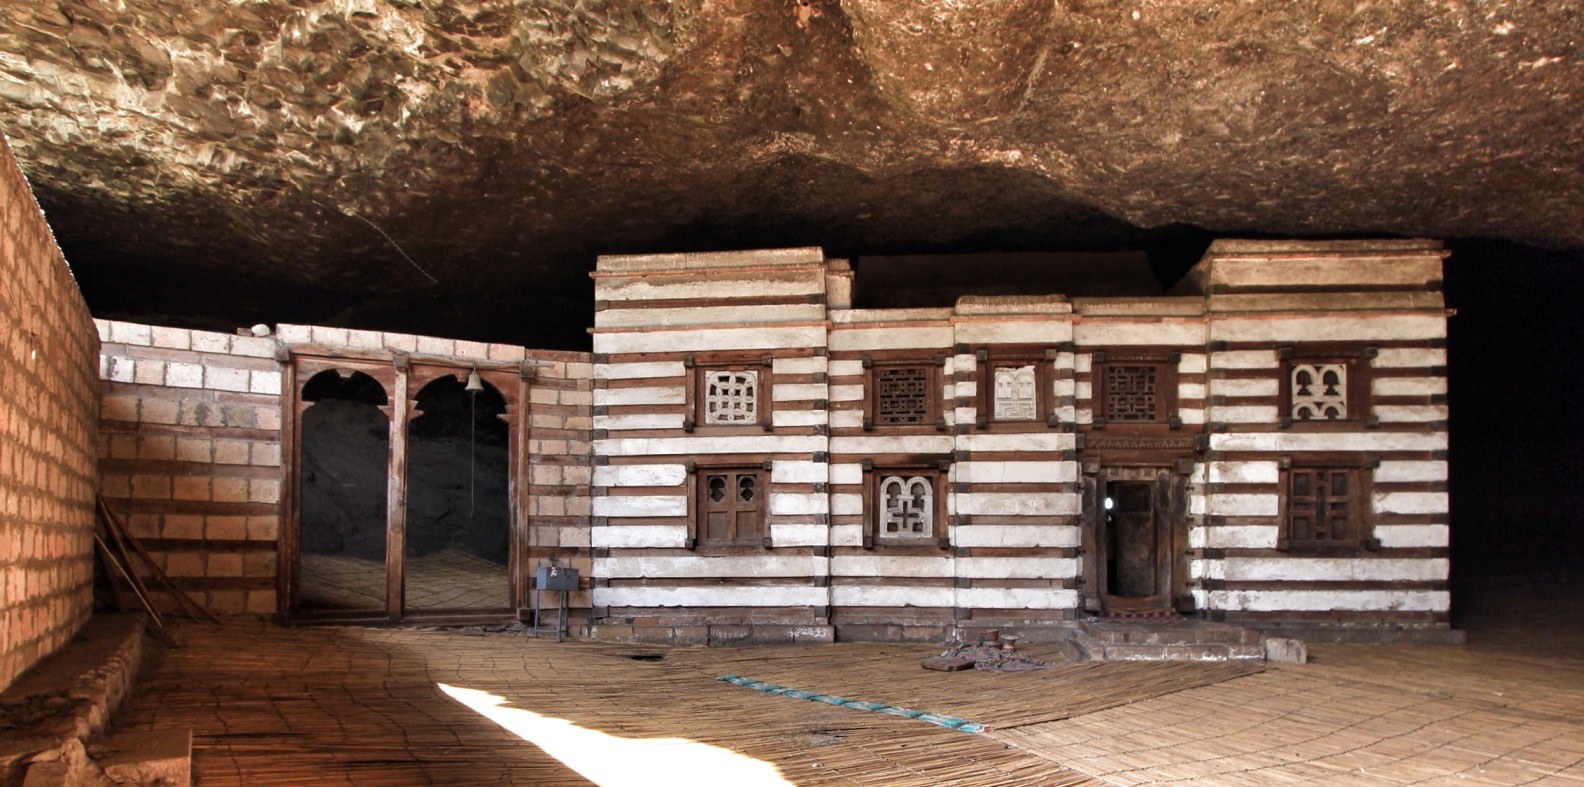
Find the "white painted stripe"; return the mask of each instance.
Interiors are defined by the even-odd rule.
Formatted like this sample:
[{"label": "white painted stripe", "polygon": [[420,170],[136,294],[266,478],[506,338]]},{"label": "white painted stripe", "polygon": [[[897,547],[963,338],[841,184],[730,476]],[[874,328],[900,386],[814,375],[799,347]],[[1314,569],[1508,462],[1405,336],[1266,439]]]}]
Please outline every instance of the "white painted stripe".
[{"label": "white painted stripe", "polygon": [[972,434],[959,436],[957,447],[972,451],[1058,451],[1076,448],[1076,433],[1048,432],[1032,433],[982,434]]},{"label": "white painted stripe", "polygon": [[1420,514],[1444,513],[1449,510],[1448,494],[1444,492],[1376,492],[1373,496],[1374,510],[1379,513]]},{"label": "white painted stripe", "polygon": [[616,380],[621,379],[684,377],[687,370],[681,361],[674,362],[645,362],[610,364],[594,364],[594,379]]},{"label": "white painted stripe", "polygon": [[788,524],[771,524],[772,544],[777,547],[823,546],[828,544],[830,528],[826,525],[816,524]]},{"label": "white painted stripe", "polygon": [[719,556],[698,554],[683,556],[659,556],[645,555],[598,558],[594,560],[594,576],[616,579],[635,578],[702,578],[725,577],[805,577],[824,576],[827,559],[812,556],[755,555],[751,556]]},{"label": "white painted stripe", "polygon": [[1208,464],[1208,481],[1212,483],[1259,483],[1274,484],[1279,481],[1279,467],[1276,461],[1251,461],[1249,462],[1212,462]]},{"label": "white painted stripe", "polygon": [[1226,423],[1249,424],[1275,424],[1278,419],[1278,408],[1274,406],[1214,406],[1209,409],[1215,420]]},{"label": "white painted stripe", "polygon": [[1444,432],[1428,433],[1376,432],[1340,433],[1316,433],[1279,432],[1275,433],[1218,433],[1209,435],[1211,450],[1234,451],[1422,451],[1442,450],[1447,448],[1447,437]]},{"label": "white painted stripe", "polygon": [[596,327],[690,326],[713,324],[736,324],[818,320],[824,318],[824,306],[820,304],[803,303],[798,304],[732,305],[668,308],[624,309],[606,309],[596,313]]},{"label": "white painted stripe", "polygon": [[1217,369],[1276,369],[1280,367],[1280,360],[1275,350],[1239,350],[1218,352],[1210,354],[1209,367]]},{"label": "white painted stripe", "polygon": [[1012,322],[987,322],[971,321],[959,322],[956,327],[955,341],[959,343],[978,344],[1010,343],[1053,344],[1071,341],[1073,336],[1073,324],[1065,320],[1037,320]]},{"label": "white painted stripe", "polygon": [[873,555],[839,555],[831,557],[831,575],[841,577],[877,577],[946,578],[954,576],[953,559],[949,556],[912,557]]},{"label": "white painted stripe", "polygon": [[1073,339],[1077,344],[1090,346],[1113,345],[1136,345],[1140,346],[1159,345],[1186,346],[1206,344],[1206,328],[1202,322],[1114,322],[1084,321],[1073,326]]},{"label": "white painted stripe", "polygon": [[828,389],[829,401],[833,402],[860,401],[864,399],[864,385],[830,385]]},{"label": "white painted stripe", "polygon": [[862,545],[863,527],[857,524],[845,524],[843,525],[834,525],[830,528],[831,546],[857,547]]},{"label": "white painted stripe", "polygon": [[836,485],[860,484],[863,480],[863,474],[862,465],[858,463],[840,463],[831,465],[830,484]]},{"label": "white painted stripe", "polygon": [[1275,494],[1237,494],[1219,493],[1212,496],[1213,513],[1228,516],[1276,516],[1280,514],[1279,496]]},{"label": "white painted stripe", "polygon": [[1205,384],[1197,383],[1180,383],[1178,387],[1178,394],[1180,399],[1188,400],[1199,399],[1201,400],[1205,398],[1207,393]]},{"label": "white painted stripe", "polygon": [[615,456],[740,454],[747,453],[809,453],[826,449],[826,438],[819,436],[744,435],[715,437],[630,438],[594,440],[595,455]]},{"label": "white painted stripe", "polygon": [[829,423],[832,429],[852,429],[861,428],[863,417],[862,411],[852,410],[840,410],[838,411],[829,411]]},{"label": "white painted stripe", "polygon": [[1386,548],[1407,548],[1444,547],[1449,546],[1449,527],[1445,525],[1378,525],[1373,529],[1374,537],[1380,540],[1382,546]]},{"label": "white painted stripe", "polygon": [[1041,547],[1058,548],[1079,546],[1081,534],[1080,528],[1068,525],[1016,525],[974,524],[954,527],[952,533],[953,545],[961,547]]},{"label": "white painted stripe", "polygon": [[1416,315],[1374,315],[1351,318],[1336,316],[1245,320],[1241,319],[1222,319],[1209,323],[1209,340],[1236,342],[1308,342],[1409,340],[1445,338],[1445,320],[1444,316]]},{"label": "white painted stripe", "polygon": [[830,332],[829,345],[832,351],[849,351],[907,349],[920,349],[927,353],[951,348],[954,338],[953,329],[949,326],[923,327],[894,326],[834,330]]},{"label": "white painted stripe", "polygon": [[1078,466],[1077,461],[965,461],[956,463],[954,469],[956,481],[971,483],[1051,483],[1070,482],[1077,480]]},{"label": "white painted stripe", "polygon": [[838,493],[830,495],[831,516],[852,516],[864,514],[863,497],[858,493]]},{"label": "white painted stripe", "polygon": [[1209,387],[1210,395],[1259,397],[1276,397],[1279,392],[1279,381],[1273,378],[1267,379],[1244,379],[1229,378],[1211,380]]},{"label": "white painted stripe", "polygon": [[955,495],[957,513],[974,515],[1007,516],[1051,516],[1075,514],[1079,511],[1079,495],[1070,493],[960,493]]},{"label": "white painted stripe", "polygon": [[1244,558],[1228,557],[1224,562],[1223,578],[1229,581],[1351,581],[1368,582],[1401,581],[1438,581],[1447,579],[1448,563],[1445,559],[1389,559],[1362,557],[1354,559],[1335,559],[1292,557],[1270,558]]},{"label": "white painted stripe", "polygon": [[803,326],[783,327],[764,326],[755,328],[716,329],[692,328],[686,330],[594,333],[593,338],[594,353],[643,353],[730,350],[799,349],[824,346],[825,330],[823,326]]},{"label": "white painted stripe", "polygon": [[1444,461],[1420,461],[1389,460],[1381,462],[1381,466],[1374,471],[1373,478],[1376,483],[1397,482],[1429,482],[1444,481],[1448,479],[1448,464]]},{"label": "white painted stripe", "polygon": [[619,517],[649,517],[686,516],[688,512],[688,501],[685,495],[678,496],[601,496],[592,498],[592,511],[594,516]]},{"label": "white painted stripe", "polygon": [[851,377],[864,374],[863,362],[859,360],[829,360],[828,373],[830,377]]},{"label": "white painted stripe", "polygon": [[1189,539],[1189,546],[1193,548],[1261,548],[1274,549],[1277,545],[1280,527],[1273,525],[1226,525],[1224,526],[1190,528]]},{"label": "white painted stripe", "polygon": [[685,524],[676,525],[604,526],[591,528],[590,543],[592,547],[627,548],[684,547],[687,536],[687,528]]},{"label": "white painted stripe", "polygon": [[614,431],[669,429],[682,429],[685,417],[682,413],[657,413],[610,416],[593,416],[593,428]]},{"label": "white painted stripe", "polygon": [[593,402],[595,406],[622,405],[686,405],[686,386],[647,387],[600,389],[593,391]]},{"label": "white painted stripe", "polygon": [[804,461],[782,460],[775,460],[772,464],[772,473],[771,477],[773,483],[825,483],[829,477],[830,468],[829,464]]},{"label": "white painted stripe", "polygon": [[654,465],[602,465],[593,468],[593,484],[597,486],[618,487],[655,487],[680,486],[686,482],[686,466],[679,464],[656,464]]},{"label": "white painted stripe", "polygon": [[956,559],[956,575],[960,577],[992,579],[1058,579],[1078,576],[1081,563],[1075,559],[1052,556],[1048,557],[969,557]]},{"label": "white painted stripe", "polygon": [[820,294],[823,290],[823,275],[815,270],[775,274],[757,273],[698,272],[681,276],[653,275],[599,279],[595,283],[595,300],[620,301],[693,299],[720,299],[781,296],[792,298]]},{"label": "white painted stripe", "polygon": [[725,585],[702,587],[666,587],[662,586],[595,588],[593,592],[593,605],[598,606],[629,607],[757,607],[824,606],[829,598],[825,588],[764,585],[742,586]]},{"label": "white painted stripe", "polygon": [[1065,609],[1076,608],[1079,600],[1077,591],[1054,588],[967,588],[958,590],[958,605],[965,608],[1016,609]]},{"label": "white painted stripe", "polygon": [[1373,406],[1373,412],[1382,423],[1421,423],[1446,420],[1449,416],[1448,405],[1377,405]]},{"label": "white painted stripe", "polygon": [[826,398],[828,391],[828,386],[822,383],[808,384],[784,384],[778,383],[772,386],[772,399],[777,402],[788,401],[806,401]]},{"label": "white painted stripe", "polygon": [[770,510],[773,515],[800,515],[823,514],[828,512],[829,502],[828,496],[824,494],[816,494],[780,493],[772,492],[770,500]]},{"label": "white painted stripe", "polygon": [[1427,396],[1447,393],[1447,379],[1440,377],[1378,377],[1371,380],[1371,391],[1376,396]]},{"label": "white painted stripe", "polygon": [[1208,594],[1210,608],[1219,610],[1276,612],[1287,611],[1446,611],[1449,607],[1449,593],[1445,591],[1375,590],[1236,590],[1232,591],[1212,591]]},{"label": "white painted stripe", "polygon": [[849,607],[909,607],[948,608],[954,606],[954,588],[863,586],[837,585],[831,588],[831,603],[836,606]]},{"label": "white painted stripe", "polygon": [[1181,357],[1179,363],[1179,372],[1183,374],[1197,374],[1205,372],[1207,368],[1207,358],[1205,354],[1199,353],[1184,353]]},{"label": "white painted stripe", "polygon": [[818,410],[773,410],[772,415],[772,423],[774,427],[803,427],[827,424],[829,415],[827,410],[820,409]]},{"label": "white painted stripe", "polygon": [[1372,362],[1373,366],[1378,368],[1401,367],[1430,367],[1447,365],[1447,351],[1442,348],[1381,348]]},{"label": "white painted stripe", "polygon": [[954,447],[953,437],[948,434],[935,434],[931,435],[897,435],[893,436],[871,435],[830,437],[830,452],[842,454],[909,453],[921,453],[950,454]]},{"label": "white painted stripe", "polygon": [[778,357],[773,359],[772,371],[776,374],[814,374],[827,372],[829,361],[826,356],[813,356],[796,358]]}]

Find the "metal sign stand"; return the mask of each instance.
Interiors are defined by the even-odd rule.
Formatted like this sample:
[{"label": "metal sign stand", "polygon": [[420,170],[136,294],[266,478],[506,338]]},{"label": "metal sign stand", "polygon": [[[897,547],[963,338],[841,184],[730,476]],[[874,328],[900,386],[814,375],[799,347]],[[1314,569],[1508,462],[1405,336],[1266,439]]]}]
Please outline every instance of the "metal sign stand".
[{"label": "metal sign stand", "polygon": [[[532,594],[532,625],[531,632],[535,637],[542,633],[555,633],[557,642],[561,642],[567,631],[568,593],[579,588],[579,573],[577,569],[553,565],[548,565],[537,568],[535,587]],[[557,594],[557,618],[554,626],[545,626],[541,616],[544,611],[541,602],[541,596],[546,590]]]}]

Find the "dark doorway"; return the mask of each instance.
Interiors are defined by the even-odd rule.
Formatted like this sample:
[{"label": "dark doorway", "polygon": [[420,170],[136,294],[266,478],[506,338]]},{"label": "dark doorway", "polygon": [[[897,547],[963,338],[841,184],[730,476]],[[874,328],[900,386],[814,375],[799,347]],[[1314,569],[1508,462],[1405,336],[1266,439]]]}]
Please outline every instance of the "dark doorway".
[{"label": "dark doorway", "polygon": [[504,396],[489,383],[480,381],[480,390],[468,391],[459,376],[443,375],[421,388],[416,399],[417,416],[409,423],[404,577],[405,607],[410,610],[503,610],[509,607],[509,427],[502,417],[506,410]]},{"label": "dark doorway", "polygon": [[358,371],[344,377],[335,370],[326,370],[312,377],[302,390],[302,401],[313,402],[301,415],[301,467],[299,608],[306,610],[379,611],[386,608],[387,463],[390,423],[382,408],[387,402],[386,392],[376,380]]},{"label": "dark doorway", "polygon": [[1124,481],[1107,484],[1106,501],[1107,574],[1106,595],[1134,599],[1150,597],[1158,594],[1157,560],[1159,536],[1154,504],[1153,483],[1142,481]]}]

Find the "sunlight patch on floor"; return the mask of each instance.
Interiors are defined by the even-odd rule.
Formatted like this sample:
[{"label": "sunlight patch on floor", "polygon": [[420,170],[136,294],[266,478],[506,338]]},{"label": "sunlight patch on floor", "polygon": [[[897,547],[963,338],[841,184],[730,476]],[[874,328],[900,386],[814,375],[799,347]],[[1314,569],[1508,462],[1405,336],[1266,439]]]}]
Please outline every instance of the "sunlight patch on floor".
[{"label": "sunlight patch on floor", "polygon": [[642,739],[624,738],[580,726],[569,721],[507,706],[505,698],[483,691],[436,683],[445,694],[537,747],[601,787],[648,787],[657,783],[657,778],[687,774],[686,783],[697,787],[796,787],[781,775],[775,765],[720,747],[683,738]]}]

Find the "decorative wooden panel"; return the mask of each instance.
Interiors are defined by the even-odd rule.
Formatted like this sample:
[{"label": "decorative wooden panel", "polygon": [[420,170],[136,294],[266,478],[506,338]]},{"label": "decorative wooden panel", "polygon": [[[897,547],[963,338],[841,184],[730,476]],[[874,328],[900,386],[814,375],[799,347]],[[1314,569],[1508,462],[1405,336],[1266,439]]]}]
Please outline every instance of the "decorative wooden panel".
[{"label": "decorative wooden panel", "polygon": [[1357,540],[1359,536],[1360,507],[1359,500],[1359,470],[1355,468],[1293,468],[1289,473],[1287,508],[1289,538],[1295,543],[1338,543]]},{"label": "decorative wooden panel", "polygon": [[1158,375],[1159,366],[1155,364],[1108,364],[1105,368],[1105,389],[1104,416],[1108,421],[1123,422],[1153,422],[1159,420]]},{"label": "decorative wooden panel", "polygon": [[1312,420],[1345,420],[1348,414],[1348,366],[1343,363],[1298,363],[1292,365],[1290,372],[1290,384],[1291,416],[1295,421]]},{"label": "decorative wooden panel", "polygon": [[930,422],[931,374],[928,366],[890,366],[875,369],[874,377],[877,388],[877,423],[883,425],[922,425]]},{"label": "decorative wooden panel", "polygon": [[764,501],[768,494],[762,471],[743,469],[701,471],[702,479],[699,508],[701,539],[706,545],[759,544],[763,537]]}]

